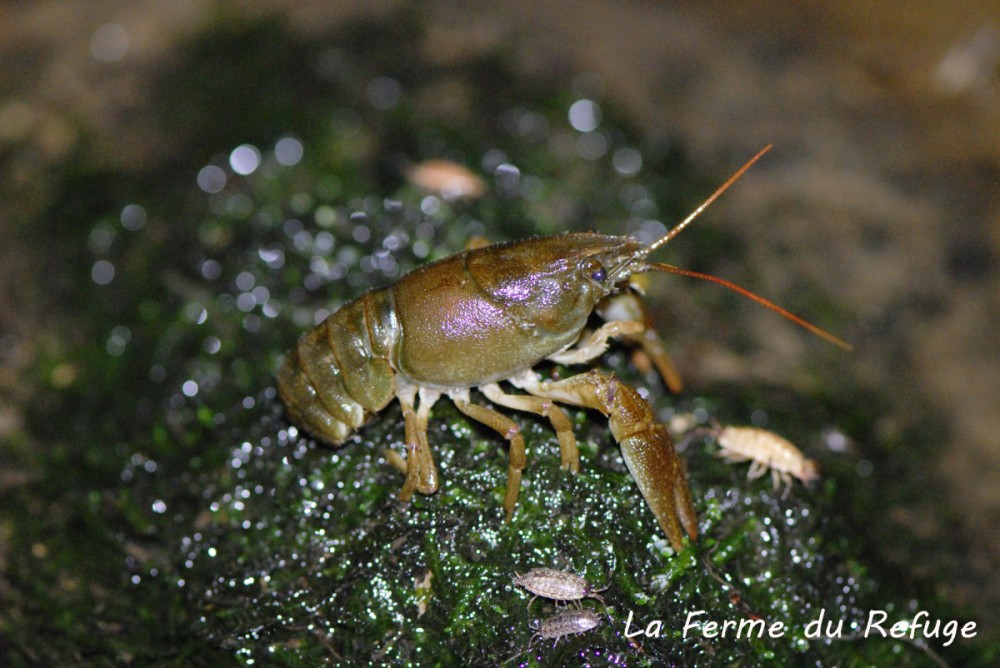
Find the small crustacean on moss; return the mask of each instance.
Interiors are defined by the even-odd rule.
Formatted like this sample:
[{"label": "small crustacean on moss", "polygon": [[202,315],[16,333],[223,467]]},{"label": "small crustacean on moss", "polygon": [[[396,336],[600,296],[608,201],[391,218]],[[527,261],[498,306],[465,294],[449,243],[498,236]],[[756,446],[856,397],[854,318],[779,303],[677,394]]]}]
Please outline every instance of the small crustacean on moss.
[{"label": "small crustacean on moss", "polygon": [[527,607],[529,611],[532,603],[539,597],[548,598],[562,603],[573,602],[579,609],[583,598],[593,598],[604,604],[604,598],[598,593],[607,589],[610,585],[598,588],[594,588],[585,578],[570,572],[547,568],[534,568],[522,575],[517,573],[513,579],[513,584],[525,589],[533,595],[529,602]]},{"label": "small crustacean on moss", "polygon": [[529,628],[535,631],[529,644],[533,643],[535,639],[555,639],[553,646],[557,645],[561,638],[571,635],[578,635],[591,630],[600,625],[601,620],[600,616],[590,610],[580,609],[569,609],[539,622],[535,621],[529,623]]},{"label": "small crustacean on moss", "polygon": [[[557,382],[542,381],[533,369],[545,359],[562,364],[584,364],[602,355],[613,337],[633,337],[656,362],[657,369],[669,369],[662,343],[643,314],[639,293],[629,286],[633,274],[660,270],[719,282],[770,307],[833,342],[846,344],[767,301],[721,279],[646,259],[648,255],[678,234],[768,149],[763,149],[680,224],[646,247],[631,238],[590,233],[572,233],[485,246],[465,251],[417,269],[390,286],[372,290],[343,306],[302,336],[278,372],[279,393],[292,420],[318,439],[338,445],[394,399],[399,399],[405,423],[406,477],[398,498],[407,502],[416,490],[427,495],[439,489],[438,473],[426,434],[431,406],[445,394],[464,415],[494,430],[509,441],[508,481],[503,505],[509,520],[514,512],[526,459],[524,441],[517,424],[499,411],[472,402],[469,390],[477,388],[495,405],[541,415],[551,422],[560,443],[562,467],[576,473],[580,456],[570,420],[557,403],[593,408],[605,414],[632,476],[673,547],[681,550],[685,533],[693,541],[699,532],[685,472],[666,428],[657,422],[653,409],[633,388],[595,370]],[[612,319],[588,336],[583,334],[592,312]],[[504,381],[528,394],[510,394],[500,388]],[[628,300],[625,309],[613,308],[617,300]]]},{"label": "small crustacean on moss", "polygon": [[747,477],[752,480],[761,477],[767,470],[771,471],[773,486],[776,491],[783,482],[786,487],[785,494],[792,485],[792,477],[797,478],[807,485],[819,477],[819,465],[813,460],[807,459],[797,447],[786,439],[772,432],[756,427],[741,427],[727,426],[718,428],[712,433],[721,449],[716,454],[729,462],[752,461]]},{"label": "small crustacean on moss", "polygon": [[406,171],[407,180],[425,190],[440,193],[445,200],[451,201],[459,199],[475,199],[483,195],[486,191],[486,185],[483,179],[464,166],[448,160],[436,159],[410,166]]}]

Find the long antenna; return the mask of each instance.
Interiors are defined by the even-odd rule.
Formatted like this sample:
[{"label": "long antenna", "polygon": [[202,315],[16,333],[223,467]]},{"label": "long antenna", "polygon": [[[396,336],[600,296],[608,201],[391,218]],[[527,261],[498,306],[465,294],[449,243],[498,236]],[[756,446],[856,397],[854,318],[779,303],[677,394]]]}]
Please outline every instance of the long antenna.
[{"label": "long antenna", "polygon": [[651,269],[710,281],[728,288],[748,298],[777,313],[808,330],[817,336],[847,351],[853,351],[853,346],[845,341],[792,313],[780,306],[742,287],[724,279],[711,275],[681,268],[668,264],[656,262],[645,262],[645,267]]},{"label": "long antenna", "polygon": [[664,236],[642,249],[643,256],[650,253],[674,238],[684,229],[705,209],[710,205],[737,180],[756,162],[774,146],[772,144],[768,144],[746,163],[725,182],[709,197],[682,221],[669,231]]},{"label": "long antenna", "polygon": [[[646,270],[656,270],[710,281],[728,288],[760,304],[799,325],[819,337],[845,350],[852,351],[854,346],[768,300],[744,288],[724,279],[715,276],[681,268],[668,264],[643,260],[641,271]],[[665,235],[639,251],[634,258],[642,258],[674,238],[682,231],[705,209],[710,205],[766,153],[772,148],[773,144],[768,144],[738,170],[699,206],[682,221],[670,230]]]}]

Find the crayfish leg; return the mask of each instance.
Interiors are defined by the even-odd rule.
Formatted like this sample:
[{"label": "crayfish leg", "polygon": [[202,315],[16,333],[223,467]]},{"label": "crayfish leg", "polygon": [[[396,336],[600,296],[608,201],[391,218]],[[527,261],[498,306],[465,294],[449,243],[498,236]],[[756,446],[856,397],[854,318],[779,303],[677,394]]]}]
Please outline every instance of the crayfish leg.
[{"label": "crayfish leg", "polygon": [[470,402],[467,389],[450,394],[451,398],[457,409],[470,418],[481,423],[497,432],[509,441],[509,459],[508,478],[504,502],[504,507],[506,514],[506,522],[511,520],[519,494],[523,470],[526,464],[525,444],[518,425],[511,419],[496,411]]},{"label": "crayfish leg", "polygon": [[407,385],[397,388],[397,396],[401,405],[404,418],[407,455],[406,466],[406,478],[398,496],[400,500],[406,502],[410,500],[414,491],[429,494],[436,492],[439,486],[439,476],[427,438],[427,426],[430,409],[441,394],[420,388],[420,410],[415,410],[416,387]]},{"label": "crayfish leg", "polygon": [[651,360],[670,391],[675,394],[681,391],[683,384],[680,374],[666,351],[664,343],[656,330],[652,319],[637,287],[629,286],[632,288],[607,297],[598,304],[595,310],[600,317],[608,321],[619,321],[623,323],[635,323],[639,326],[637,331],[625,334],[625,340],[641,346],[641,352],[637,350],[633,355],[633,360],[636,366],[643,366],[637,361],[643,354]]},{"label": "crayfish leg", "polygon": [[642,334],[627,338],[636,342],[642,347],[642,351],[634,351],[633,356],[633,361],[643,354],[650,358],[670,391],[675,394],[680,393],[683,388],[683,382],[679,372],[666,351],[662,340],[656,330],[650,328],[645,330]]},{"label": "crayfish leg", "polygon": [[549,356],[548,360],[561,364],[582,364],[590,361],[602,355],[608,348],[608,340],[613,337],[622,336],[630,337],[643,331],[643,326],[640,322],[624,321],[608,322],[595,331],[583,342],[571,349],[562,351]]},{"label": "crayfish leg", "polygon": [[533,413],[548,418],[556,434],[560,445],[561,465],[563,469],[567,469],[574,473],[579,472],[579,451],[575,435],[572,430],[572,423],[566,415],[552,400],[528,395],[515,395],[504,393],[498,384],[490,383],[479,388],[491,402],[509,408]]}]

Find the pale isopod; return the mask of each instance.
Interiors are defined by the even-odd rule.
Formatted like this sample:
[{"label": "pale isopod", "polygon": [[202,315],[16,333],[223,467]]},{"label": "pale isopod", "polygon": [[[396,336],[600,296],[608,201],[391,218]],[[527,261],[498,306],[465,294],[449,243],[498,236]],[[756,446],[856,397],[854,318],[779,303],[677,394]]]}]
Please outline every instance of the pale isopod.
[{"label": "pale isopod", "polygon": [[571,635],[578,635],[591,630],[600,625],[600,616],[590,610],[582,610],[570,609],[540,622],[534,622],[528,625],[535,632],[531,639],[531,643],[536,639],[555,639],[554,646],[558,643],[561,638]]},{"label": "pale isopod", "polygon": [[516,573],[512,583],[525,589],[533,595],[528,604],[528,610],[534,601],[539,596],[561,602],[574,602],[577,607],[581,607],[580,601],[585,598],[593,598],[605,604],[602,596],[598,593],[607,589],[609,585],[599,588],[595,588],[584,578],[573,573],[549,568],[535,568],[522,575]]},{"label": "pale isopod", "polygon": [[762,476],[767,470],[771,471],[775,491],[783,482],[790,489],[793,476],[807,484],[818,478],[820,466],[813,460],[807,459],[797,447],[785,438],[764,429],[753,427],[739,427],[727,426],[716,431],[715,437],[721,449],[717,454],[728,462],[752,461],[748,476],[751,480]]}]

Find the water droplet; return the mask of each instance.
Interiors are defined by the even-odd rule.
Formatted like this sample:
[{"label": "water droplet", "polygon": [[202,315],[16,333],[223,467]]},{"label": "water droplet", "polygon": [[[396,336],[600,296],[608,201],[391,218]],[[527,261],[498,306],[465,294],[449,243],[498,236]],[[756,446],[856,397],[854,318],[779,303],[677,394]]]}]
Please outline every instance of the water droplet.
[{"label": "water droplet", "polygon": [[248,292],[243,292],[238,295],[236,300],[237,308],[243,312],[248,313],[254,309],[257,304],[253,294]]},{"label": "water droplet", "polygon": [[89,248],[95,253],[104,253],[108,252],[117,236],[115,228],[107,222],[104,221],[96,223],[89,236],[88,241]]},{"label": "water droplet", "polygon": [[106,351],[113,356],[118,356],[122,354],[131,339],[131,331],[128,327],[119,325],[113,329],[106,343]]},{"label": "water droplet", "polygon": [[840,453],[847,452],[850,448],[850,440],[845,434],[835,429],[832,429],[825,432],[823,436],[826,445],[831,451]]},{"label": "water droplet", "polygon": [[337,212],[333,207],[326,205],[322,205],[317,208],[313,214],[316,224],[321,227],[332,227],[337,221]]},{"label": "water droplet", "polygon": [[600,158],[607,152],[608,146],[608,141],[602,132],[587,132],[579,136],[577,143],[577,150],[581,157],[588,160],[596,160]]},{"label": "water droplet", "polygon": [[92,57],[101,62],[110,63],[119,60],[127,53],[129,46],[129,33],[122,25],[115,23],[105,23],[96,29],[90,38],[89,49]]},{"label": "water droplet", "polygon": [[640,227],[640,238],[644,239],[644,243],[649,243],[665,235],[667,231],[667,227],[660,221],[650,219],[652,220],[645,220]]},{"label": "water droplet", "polygon": [[251,292],[252,295],[257,305],[264,305],[270,300],[270,292],[265,286],[255,286]]},{"label": "water droplet", "polygon": [[243,319],[242,326],[247,332],[254,333],[258,332],[260,330],[261,320],[256,315],[250,314]]},{"label": "water droplet", "polygon": [[371,238],[371,229],[366,225],[356,225],[352,231],[352,238],[359,243],[365,243]]},{"label": "water droplet", "polygon": [[93,281],[98,285],[107,285],[114,279],[115,273],[115,268],[113,264],[106,260],[98,260],[92,267],[91,276]]},{"label": "water droplet", "polygon": [[200,170],[197,176],[197,182],[199,187],[205,192],[209,194],[214,194],[219,192],[225,187],[227,179],[225,171],[220,167],[213,165],[208,165]]},{"label": "water droplet", "polygon": [[145,210],[142,206],[135,204],[129,204],[124,207],[121,213],[120,218],[121,223],[124,228],[133,231],[141,229],[145,224],[147,220],[147,214]]},{"label": "water droplet", "polygon": [[237,218],[246,218],[254,211],[254,202],[246,193],[236,193],[227,199],[225,203],[225,212]]},{"label": "water droplet", "polygon": [[237,275],[235,280],[235,284],[238,289],[242,291],[249,291],[254,287],[256,280],[253,274],[247,271],[244,271]]},{"label": "water droplet", "polygon": [[261,248],[257,251],[259,256],[271,269],[280,269],[284,264],[284,253],[280,248],[270,249]]},{"label": "water droplet", "polygon": [[438,214],[441,207],[439,199],[435,196],[427,196],[422,199],[420,205],[421,210],[425,215],[432,216]]},{"label": "water droplet", "polygon": [[327,254],[331,253],[335,245],[335,237],[330,233],[326,231],[322,231],[317,233],[314,240],[314,248],[318,253]]},{"label": "water droplet", "polygon": [[612,162],[614,169],[624,176],[632,176],[636,174],[641,170],[642,164],[642,154],[637,150],[630,147],[624,147],[616,150],[612,157]]},{"label": "water droplet", "polygon": [[495,171],[496,182],[499,189],[511,193],[516,191],[521,175],[520,170],[514,165],[509,163],[505,163],[498,166]]},{"label": "water droplet", "polygon": [[293,166],[299,163],[303,157],[304,151],[303,145],[298,139],[291,137],[283,137],[275,144],[275,157],[280,164],[287,166]]},{"label": "water droplet", "polygon": [[221,349],[221,341],[218,337],[212,336],[208,336],[203,343],[203,347],[206,352],[210,354],[214,354],[218,353]]},{"label": "water droplet", "polygon": [[203,277],[209,280],[214,280],[220,277],[222,271],[221,264],[217,261],[213,259],[209,259],[204,261],[201,266],[201,272]]},{"label": "water droplet", "polygon": [[232,151],[229,158],[229,162],[231,167],[235,173],[246,176],[254,172],[260,166],[261,156],[259,150],[251,144],[243,144]]},{"label": "water droplet", "polygon": [[571,126],[578,131],[588,133],[593,131],[599,126],[601,119],[601,111],[599,105],[592,101],[587,99],[582,99],[574,103],[570,108],[568,114],[568,118]]}]

